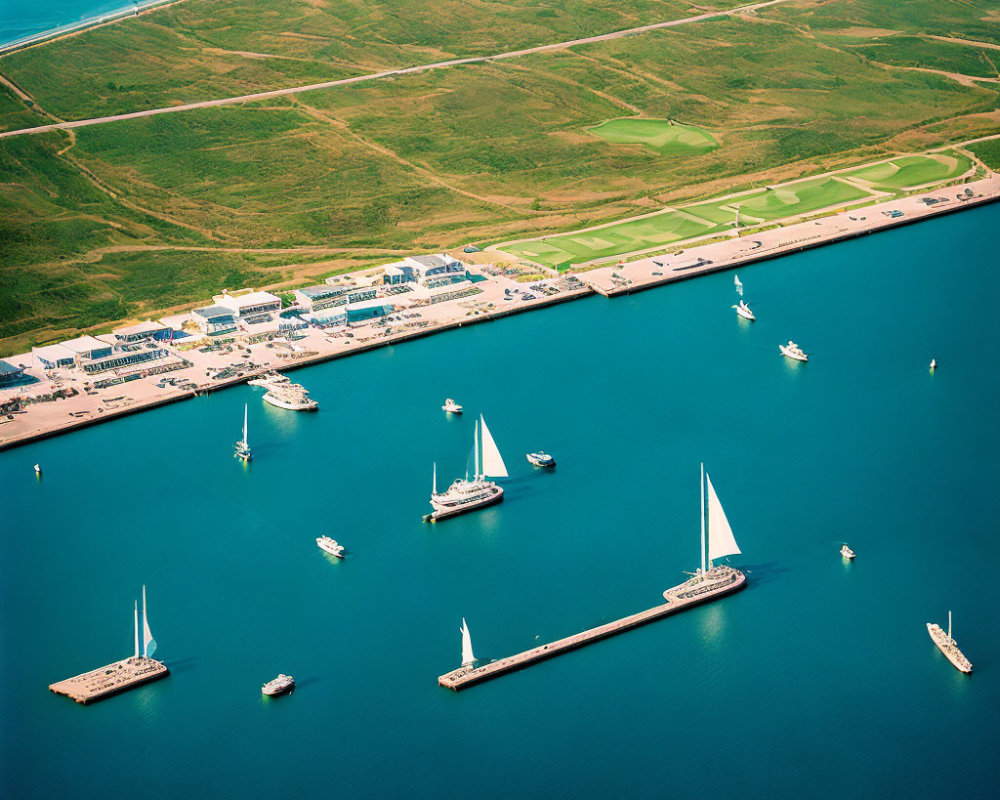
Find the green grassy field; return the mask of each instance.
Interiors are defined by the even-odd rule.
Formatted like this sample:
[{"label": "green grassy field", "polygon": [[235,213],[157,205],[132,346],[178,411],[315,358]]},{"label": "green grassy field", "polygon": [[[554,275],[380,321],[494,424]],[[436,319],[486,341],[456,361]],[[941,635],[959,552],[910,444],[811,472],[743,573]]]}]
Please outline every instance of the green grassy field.
[{"label": "green grassy field", "polygon": [[671,120],[635,118],[619,118],[606,121],[589,129],[594,134],[614,144],[638,144],[664,156],[690,156],[711,151],[719,146],[718,141],[708,132],[695,126],[682,124]]},{"label": "green grassy field", "polygon": [[990,141],[981,142],[971,145],[968,149],[970,150],[988,166],[995,171],[1000,171],[1000,140],[995,139]]},{"label": "green grassy field", "polygon": [[[873,61],[893,65],[941,70],[970,76],[997,77],[997,67],[1000,63],[1000,51],[940,41],[922,37],[901,35],[891,35],[873,42],[862,40],[848,46],[854,51]],[[842,45],[846,43],[843,37],[825,39]]]},{"label": "green grassy field", "polygon": [[[222,286],[273,284],[312,269],[296,248],[328,248],[331,270],[390,261],[396,253],[433,251],[461,245],[548,236],[546,263],[580,262],[638,244],[648,248],[730,224],[734,212],[709,204],[595,237],[552,244],[554,236],[690,202],[763,187],[959,141],[997,130],[996,87],[968,86],[938,75],[885,68],[858,54],[853,45],[886,34],[858,32],[888,12],[875,0],[840,0],[834,4],[783,4],[737,19],[719,19],[531,57],[441,70],[259,103],[160,116],[48,135],[0,140],[0,285],[18,287],[0,298],[0,354],[105,319],[208,297]],[[419,5],[403,0],[368,7],[355,0],[325,6],[262,0],[192,0],[141,18],[142,30],[117,25],[0,60],[0,72],[14,71],[22,86],[67,117],[264,88],[314,74],[295,70],[356,69],[563,38],[691,13],[683,3],[538,2],[520,5],[507,31],[496,25],[497,3]],[[650,147],[611,143],[590,130],[607,120],[681,120],[724,143],[715,149],[665,156]],[[914,7],[942,36],[982,33],[972,10],[939,0],[914,0]],[[853,188],[837,185],[799,189],[794,200],[761,197],[761,214],[804,213],[803,209],[849,202]],[[38,116],[12,95],[0,92],[0,118],[23,123]],[[33,286],[59,289],[42,302]],[[204,257],[188,256],[192,246],[212,248]],[[177,264],[194,275],[192,282],[179,280]],[[293,252],[251,255],[247,248]]]},{"label": "green grassy field", "polygon": [[965,155],[953,153],[906,157],[848,172],[846,176],[858,178],[870,182],[878,188],[901,189],[932,183],[957,177],[971,168],[972,163]]}]

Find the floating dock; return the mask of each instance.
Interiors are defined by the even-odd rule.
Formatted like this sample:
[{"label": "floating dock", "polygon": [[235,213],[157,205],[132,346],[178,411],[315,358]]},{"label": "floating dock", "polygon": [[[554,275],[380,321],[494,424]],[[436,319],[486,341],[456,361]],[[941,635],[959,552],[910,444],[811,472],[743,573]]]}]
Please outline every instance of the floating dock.
[{"label": "floating dock", "polygon": [[666,603],[544,645],[477,667],[463,667],[440,676],[438,680],[438,685],[457,691],[467,687],[531,665],[538,662],[635,628],[698,605],[715,600],[745,588],[746,576],[741,572],[735,571],[737,576],[733,582],[721,588],[693,597],[679,597],[672,592],[683,588],[684,584],[664,593]]},{"label": "floating dock", "polygon": [[87,704],[165,677],[169,674],[168,668],[161,662],[145,657],[131,657],[100,668],[50,685],[50,691],[67,696],[81,704]]}]

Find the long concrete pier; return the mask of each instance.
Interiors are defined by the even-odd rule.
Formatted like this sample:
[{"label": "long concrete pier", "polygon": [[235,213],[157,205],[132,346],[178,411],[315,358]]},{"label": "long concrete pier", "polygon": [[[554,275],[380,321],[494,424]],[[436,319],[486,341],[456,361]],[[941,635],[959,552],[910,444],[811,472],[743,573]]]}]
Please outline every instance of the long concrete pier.
[{"label": "long concrete pier", "polygon": [[67,696],[81,704],[87,704],[165,677],[169,674],[168,668],[161,662],[145,657],[131,657],[100,668],[50,685],[50,691]]},{"label": "long concrete pier", "polygon": [[528,666],[646,624],[651,622],[739,591],[746,587],[746,575],[737,571],[736,578],[731,584],[708,593],[693,597],[678,597],[669,590],[663,594],[667,602],[649,609],[514,655],[475,668],[463,667],[440,676],[437,684],[457,692],[464,688]]}]

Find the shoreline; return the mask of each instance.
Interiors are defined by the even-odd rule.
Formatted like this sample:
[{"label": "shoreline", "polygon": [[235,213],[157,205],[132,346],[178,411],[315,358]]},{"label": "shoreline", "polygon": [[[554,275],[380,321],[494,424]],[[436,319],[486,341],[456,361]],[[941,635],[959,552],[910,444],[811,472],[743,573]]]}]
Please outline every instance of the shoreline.
[{"label": "shoreline", "polygon": [[[351,328],[353,338],[328,338],[328,332],[311,328],[300,346],[314,348],[297,358],[282,358],[274,348],[268,353],[259,342],[246,358],[255,358],[254,366],[238,375],[215,381],[209,377],[210,370],[235,363],[244,357],[234,352],[226,363],[223,353],[185,351],[185,357],[198,362],[171,374],[188,379],[197,389],[155,389],[156,375],[46,404],[31,405],[0,427],[0,451],[9,449],[242,384],[259,374],[274,370],[286,372],[437,334],[599,294],[610,298],[805,251],[1000,201],[1000,174],[991,174],[985,178],[960,186],[974,192],[973,196],[957,195],[957,185],[811,220],[685,250],[682,259],[676,255],[644,258],[618,266],[599,268],[574,276],[578,283],[570,286],[565,276],[534,281],[553,288],[563,284],[556,294],[513,299],[506,294],[515,288],[527,292],[527,285],[503,276],[482,276],[475,296],[401,310],[420,310],[420,326],[381,332],[371,323]],[[108,394],[130,391],[148,395],[119,408],[103,406]],[[0,394],[0,401],[16,398],[23,387]],[[24,418],[40,419],[32,429],[18,423]],[[923,197],[945,197],[933,206],[924,204]],[[6,425],[12,425],[17,433],[5,438]],[[93,414],[88,418],[78,418],[75,414]],[[903,210],[900,217],[885,216]]]},{"label": "shoreline", "polygon": [[38,45],[60,37],[70,35],[129,17],[136,16],[152,9],[173,4],[183,0],[146,0],[100,14],[95,14],[70,23],[33,34],[29,34],[6,42],[0,42],[0,56],[2,56]]}]

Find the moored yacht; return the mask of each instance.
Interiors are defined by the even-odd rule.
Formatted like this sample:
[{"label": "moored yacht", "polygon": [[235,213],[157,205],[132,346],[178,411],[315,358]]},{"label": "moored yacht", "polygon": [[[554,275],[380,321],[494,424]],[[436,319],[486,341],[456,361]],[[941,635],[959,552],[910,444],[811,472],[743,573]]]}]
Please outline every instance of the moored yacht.
[{"label": "moored yacht", "polygon": [[252,460],[252,451],[248,444],[247,431],[247,419],[248,407],[245,403],[245,408],[243,430],[243,438],[235,443],[234,456],[245,462]]},{"label": "moored yacht", "polygon": [[946,634],[937,623],[927,623],[927,629],[932,640],[939,649],[959,671],[967,674],[972,672],[972,664],[963,654],[952,637],[951,610],[948,614],[948,630]]},{"label": "moored yacht", "polygon": [[840,552],[843,558],[848,559],[855,559],[855,552],[845,543],[841,548]]},{"label": "moored yacht", "polygon": [[457,403],[451,398],[447,398],[441,409],[448,413],[460,415],[463,413],[463,406]]},{"label": "moored yacht", "polygon": [[248,381],[248,385],[258,387],[269,388],[274,385],[291,383],[289,378],[275,371],[271,371],[262,374]]},{"label": "moored yacht", "polygon": [[[701,565],[688,581],[664,591],[663,596],[669,602],[680,600],[690,600],[705,601],[734,592],[745,587],[747,578],[744,573],[726,564],[713,565],[715,559],[741,553],[720,501],[702,464],[701,493]],[[706,516],[706,489],[707,493],[707,521]]]},{"label": "moored yacht", "polygon": [[295,682],[292,676],[283,674],[279,674],[276,678],[262,685],[262,694],[269,696],[276,696],[289,691],[294,688]]},{"label": "moored yacht", "polygon": [[738,305],[734,306],[736,312],[740,317],[752,322],[755,321],[755,316],[753,312],[744,300],[741,299]]},{"label": "moored yacht", "polygon": [[307,390],[299,384],[285,383],[275,383],[268,386],[268,391],[263,395],[263,400],[273,406],[283,409],[297,411],[318,410],[318,402],[310,398]]},{"label": "moored yacht", "polygon": [[555,467],[556,463],[554,457],[551,455],[540,451],[526,454],[527,459],[533,466],[546,468]]},{"label": "moored yacht", "polygon": [[807,362],[809,357],[794,341],[790,340],[787,345],[779,345],[779,349],[783,355],[790,359],[802,362]]},{"label": "moored yacht", "polygon": [[498,448],[482,416],[477,420],[474,436],[474,461],[475,471],[473,479],[457,479],[443,492],[438,493],[436,483],[436,463],[433,474],[432,493],[430,499],[433,511],[423,518],[428,521],[434,521],[481,508],[501,501],[503,497],[503,488],[493,481],[487,479],[491,477],[500,478],[508,477],[508,473]]},{"label": "moored yacht", "polygon": [[316,538],[316,542],[319,548],[332,555],[338,558],[343,558],[344,550],[345,548],[332,538],[326,535]]}]

